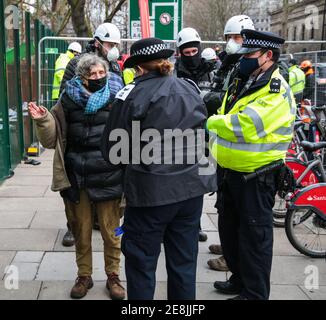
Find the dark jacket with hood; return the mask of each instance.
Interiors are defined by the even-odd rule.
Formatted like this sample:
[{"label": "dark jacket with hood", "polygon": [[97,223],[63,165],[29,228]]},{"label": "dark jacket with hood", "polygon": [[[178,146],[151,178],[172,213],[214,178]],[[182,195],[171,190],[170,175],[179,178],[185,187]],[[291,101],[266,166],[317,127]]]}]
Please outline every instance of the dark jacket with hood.
[{"label": "dark jacket with hood", "polygon": [[182,61],[180,57],[175,64],[175,73],[178,78],[186,78],[194,81],[200,90],[210,90],[212,86],[216,69],[216,63],[209,62],[202,58],[200,63],[198,67],[194,69],[189,69]]},{"label": "dark jacket with hood", "polygon": [[[168,139],[163,133],[165,129],[175,130],[180,128],[182,132],[187,129],[199,130],[204,128],[206,120],[206,110],[202,100],[194,87],[186,81],[172,76],[162,76],[155,72],[151,72],[141,77],[135,79],[135,84],[127,86],[117,97],[113,105],[112,111],[103,136],[102,147],[103,157],[110,163],[109,151],[117,142],[110,142],[109,135],[115,129],[125,129],[129,135],[129,151],[136,146],[138,141],[131,140],[132,134],[132,121],[138,121],[141,136],[146,129],[155,129],[160,133],[158,141],[161,147]],[[150,207],[171,204],[197,197],[216,190],[216,177],[215,170],[210,171],[209,175],[199,175],[200,165],[197,158],[191,165],[182,160],[182,164],[163,164],[163,156],[161,148],[159,155],[161,162],[157,164],[145,164],[142,157],[138,165],[135,161],[124,166],[125,172],[124,188],[127,204],[132,207]],[[147,141],[141,141],[140,150],[150,145]],[[189,144],[183,144],[183,156],[187,154]],[[203,139],[201,139],[201,144],[197,144],[197,147],[202,147]],[[206,158],[202,157],[200,163],[205,162]],[[174,148],[172,152],[174,154],[176,150]]]}]

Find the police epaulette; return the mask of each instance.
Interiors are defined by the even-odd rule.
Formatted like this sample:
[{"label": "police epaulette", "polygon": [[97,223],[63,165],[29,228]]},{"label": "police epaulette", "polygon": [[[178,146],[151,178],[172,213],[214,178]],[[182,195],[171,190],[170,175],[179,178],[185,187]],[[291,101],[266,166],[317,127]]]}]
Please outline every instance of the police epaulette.
[{"label": "police epaulette", "polygon": [[270,93],[280,93],[281,85],[281,80],[277,78],[272,78],[270,84]]},{"label": "police epaulette", "polygon": [[126,86],[121,90],[117,93],[115,98],[118,99],[125,101],[130,93],[134,89],[135,85],[136,84],[132,83]]}]

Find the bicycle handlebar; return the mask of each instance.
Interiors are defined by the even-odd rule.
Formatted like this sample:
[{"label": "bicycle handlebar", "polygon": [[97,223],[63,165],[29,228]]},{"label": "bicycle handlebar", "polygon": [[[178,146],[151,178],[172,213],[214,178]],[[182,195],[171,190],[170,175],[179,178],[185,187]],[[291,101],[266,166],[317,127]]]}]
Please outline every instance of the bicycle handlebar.
[{"label": "bicycle handlebar", "polygon": [[326,111],[326,105],[322,106],[313,106],[311,109],[314,111]]}]

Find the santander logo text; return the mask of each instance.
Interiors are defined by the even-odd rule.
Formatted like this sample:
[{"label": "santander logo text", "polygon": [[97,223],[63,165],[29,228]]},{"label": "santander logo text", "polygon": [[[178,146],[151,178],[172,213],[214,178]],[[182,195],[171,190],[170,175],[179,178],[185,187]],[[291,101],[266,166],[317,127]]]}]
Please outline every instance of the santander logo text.
[{"label": "santander logo text", "polygon": [[310,201],[326,201],[326,196],[315,196],[317,195],[311,196],[311,195],[307,197],[307,200]]}]

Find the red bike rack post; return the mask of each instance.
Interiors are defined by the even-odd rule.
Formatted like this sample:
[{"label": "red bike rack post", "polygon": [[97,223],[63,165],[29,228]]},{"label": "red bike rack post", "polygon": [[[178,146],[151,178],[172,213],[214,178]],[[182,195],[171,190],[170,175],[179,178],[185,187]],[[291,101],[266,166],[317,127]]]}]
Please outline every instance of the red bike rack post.
[{"label": "red bike rack post", "polygon": [[142,38],[147,38],[151,37],[150,26],[149,9],[149,5],[148,0],[138,0],[139,8],[140,12],[141,26]]}]

